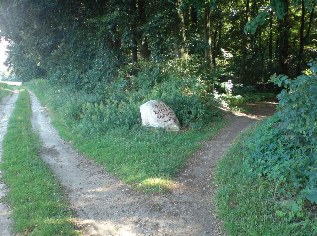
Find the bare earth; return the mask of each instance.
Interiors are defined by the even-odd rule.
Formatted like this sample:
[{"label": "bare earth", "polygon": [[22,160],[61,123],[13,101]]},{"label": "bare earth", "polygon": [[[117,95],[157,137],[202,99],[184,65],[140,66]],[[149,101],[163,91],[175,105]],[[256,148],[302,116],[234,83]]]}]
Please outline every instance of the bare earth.
[{"label": "bare earth", "polygon": [[[2,151],[2,143],[7,129],[9,117],[10,117],[14,107],[16,101],[18,96],[16,92],[13,95],[5,97],[1,102],[0,105],[0,164],[1,162],[3,149]],[[11,219],[11,211],[8,206],[4,203],[2,198],[6,195],[7,191],[7,187],[5,185],[2,181],[2,174],[0,170],[0,235],[3,236],[8,236],[10,235]]]},{"label": "bare earth", "polygon": [[144,194],[136,191],[104,171],[102,167],[98,166],[77,153],[70,144],[63,141],[52,126],[47,111],[40,104],[35,96],[31,92],[32,109],[33,113],[32,122],[34,129],[38,131],[43,142],[41,153],[42,157],[49,165],[66,190],[71,206],[76,213],[76,225],[83,235],[101,235],[105,236],[118,235],[150,235],[161,236],[166,235],[181,236],[224,235],[220,228],[221,223],[215,218],[215,207],[212,201],[215,187],[212,181],[212,177],[216,163],[223,155],[233,141],[235,137],[256,120],[273,113],[274,106],[269,105],[263,114],[256,116],[247,116],[243,114],[229,115],[230,125],[224,129],[213,139],[205,143],[203,149],[192,157],[186,167],[175,181],[175,189],[170,193],[162,195]]}]

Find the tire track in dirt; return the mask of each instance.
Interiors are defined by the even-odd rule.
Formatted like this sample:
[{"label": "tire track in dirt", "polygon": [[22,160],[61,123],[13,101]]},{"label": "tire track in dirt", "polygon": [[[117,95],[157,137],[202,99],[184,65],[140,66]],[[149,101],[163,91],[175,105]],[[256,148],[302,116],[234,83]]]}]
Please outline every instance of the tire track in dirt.
[{"label": "tire track in dirt", "polygon": [[104,171],[102,167],[98,166],[77,153],[70,144],[63,141],[52,126],[47,111],[40,104],[35,95],[31,93],[32,109],[33,113],[32,122],[34,129],[38,131],[43,143],[43,147],[41,151],[42,158],[47,162],[65,189],[72,208],[76,213],[76,225],[84,235],[147,235],[164,236],[168,235],[179,236],[190,235],[194,236],[211,235],[223,235],[220,229],[220,223],[214,215],[215,207],[211,200],[215,187],[210,180],[214,168],[217,161],[221,157],[238,134],[257,119],[252,118],[235,116],[230,117],[232,123],[224,129],[214,139],[204,143],[204,148],[189,161],[184,171],[175,181],[175,188],[172,192],[163,195],[143,194],[134,190]]},{"label": "tire track in dirt", "polygon": [[[6,133],[9,119],[13,111],[18,96],[18,92],[14,92],[11,96],[4,97],[0,104],[0,164],[2,161],[3,145],[2,145],[4,137]],[[12,226],[11,212],[10,208],[4,203],[2,199],[6,194],[8,190],[5,184],[3,183],[2,178],[2,173],[0,170],[0,235],[3,236],[7,236],[11,235],[11,224]]]}]

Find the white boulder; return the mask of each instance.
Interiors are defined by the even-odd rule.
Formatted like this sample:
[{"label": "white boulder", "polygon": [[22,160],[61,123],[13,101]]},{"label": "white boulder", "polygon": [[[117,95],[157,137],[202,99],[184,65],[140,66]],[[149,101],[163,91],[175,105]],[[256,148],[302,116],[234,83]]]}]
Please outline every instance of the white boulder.
[{"label": "white boulder", "polygon": [[142,122],[142,125],[147,126],[162,128],[169,130],[175,131],[179,131],[180,129],[179,121],[174,112],[171,108],[164,103],[160,101],[154,100],[150,100],[140,106],[140,110]]}]

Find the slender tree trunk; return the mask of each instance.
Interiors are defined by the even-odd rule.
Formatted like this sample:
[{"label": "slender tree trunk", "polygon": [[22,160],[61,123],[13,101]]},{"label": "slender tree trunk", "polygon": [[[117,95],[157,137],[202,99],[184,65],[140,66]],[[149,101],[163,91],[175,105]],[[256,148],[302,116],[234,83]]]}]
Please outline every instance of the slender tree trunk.
[{"label": "slender tree trunk", "polygon": [[187,54],[188,54],[189,50],[188,49],[188,39],[190,38],[189,33],[190,22],[189,15],[189,7],[187,6],[185,6],[181,14],[182,28],[182,41],[183,45],[181,51],[182,55]]},{"label": "slender tree trunk", "polygon": [[250,0],[246,0],[245,3],[245,14],[241,32],[242,32],[242,56],[240,74],[239,79],[239,83],[243,82],[244,78],[245,69],[246,65],[247,49],[247,35],[243,32],[244,27],[248,21],[249,14],[250,10]]},{"label": "slender tree trunk", "polygon": [[304,47],[304,36],[305,20],[305,16],[306,12],[305,7],[305,1],[303,0],[301,0],[301,23],[299,33],[299,46],[298,55],[297,70],[297,74],[300,74],[301,70],[301,66],[303,57]]},{"label": "slender tree trunk", "polygon": [[217,50],[217,44],[218,28],[218,24],[219,24],[217,21],[217,25],[216,23],[215,28],[213,34],[213,39],[212,54],[212,64],[215,68],[216,64]]},{"label": "slender tree trunk", "polygon": [[273,13],[271,10],[270,14],[269,23],[269,57],[270,63],[272,63],[273,57],[273,26],[272,28],[273,24]]},{"label": "slender tree trunk", "polygon": [[221,19],[218,25],[218,37],[217,48],[216,52],[217,50],[217,54],[220,54],[221,53],[222,39],[222,31],[223,23],[222,19]]},{"label": "slender tree trunk", "polygon": [[195,31],[197,28],[198,20],[198,16],[196,8],[193,6],[191,6],[190,9],[190,13],[191,25],[194,29]]},{"label": "slender tree trunk", "polygon": [[[144,32],[140,32],[138,37],[139,41],[140,55],[142,58],[147,60],[150,58],[151,52],[150,52],[147,38],[144,34]],[[139,27],[144,25],[146,23],[146,19],[145,0],[138,0],[137,5],[138,5],[139,21]]]},{"label": "slender tree trunk", "polygon": [[261,70],[260,69],[261,73],[261,82],[264,83],[264,72],[265,68],[263,67],[265,67],[264,58],[264,51],[263,44],[262,33],[262,29],[260,29],[259,32],[259,40],[258,38],[259,43],[258,50],[259,50],[260,58],[260,62],[261,62],[260,66]]},{"label": "slender tree trunk", "polygon": [[289,15],[289,0],[282,0],[284,1],[285,9],[285,13],[284,18],[279,20],[279,51],[279,63],[280,69],[282,74],[284,74],[288,75],[288,65],[287,61],[289,54],[289,34],[290,30]]},{"label": "slender tree trunk", "polygon": [[314,20],[314,13],[315,5],[314,3],[312,10],[310,14],[310,17],[308,27],[306,34],[304,38],[304,43],[306,42],[310,34],[313,20]]},{"label": "slender tree trunk", "polygon": [[138,17],[136,17],[137,11],[137,4],[136,0],[131,0],[131,4],[130,7],[132,19],[131,20],[131,60],[133,64],[136,64],[138,60],[138,54],[137,56],[138,50],[138,48],[137,43],[138,45],[137,38],[137,34],[138,36],[137,29],[137,21]]},{"label": "slender tree trunk", "polygon": [[204,20],[204,32],[205,50],[205,60],[207,67],[207,68],[211,68],[211,50],[210,45],[211,41],[210,34],[210,6],[209,2],[205,5]]}]

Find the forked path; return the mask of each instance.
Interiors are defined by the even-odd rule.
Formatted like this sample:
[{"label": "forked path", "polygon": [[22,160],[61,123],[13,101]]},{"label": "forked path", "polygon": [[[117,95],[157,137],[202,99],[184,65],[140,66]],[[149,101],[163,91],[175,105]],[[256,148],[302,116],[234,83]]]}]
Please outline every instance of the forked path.
[{"label": "forked path", "polygon": [[[8,124],[8,122],[13,110],[18,96],[16,92],[11,95],[4,98],[0,103],[0,164],[2,161],[2,152],[3,154],[2,146],[3,140],[7,130]],[[3,182],[2,179],[2,173],[0,170],[0,235],[3,236],[8,236],[10,235],[11,219],[11,211],[9,207],[4,203],[3,198],[6,194],[7,192],[7,188]]]},{"label": "forked path", "polygon": [[32,120],[33,126],[39,133],[43,143],[41,154],[43,158],[50,166],[66,190],[72,207],[76,214],[76,223],[83,235],[123,235],[127,236],[134,235],[150,235],[161,236],[165,235],[182,236],[223,235],[220,229],[220,224],[214,216],[215,208],[211,200],[215,188],[211,181],[213,170],[217,161],[224,153],[237,135],[248,126],[255,121],[257,117],[231,116],[231,122],[229,126],[221,131],[214,139],[205,143],[205,147],[188,162],[187,166],[181,175],[175,179],[175,189],[170,193],[162,195],[150,195],[137,192],[107,173],[100,167],[80,155],[67,143],[62,140],[52,126],[47,112],[40,104],[35,96],[31,94],[33,116]]}]

